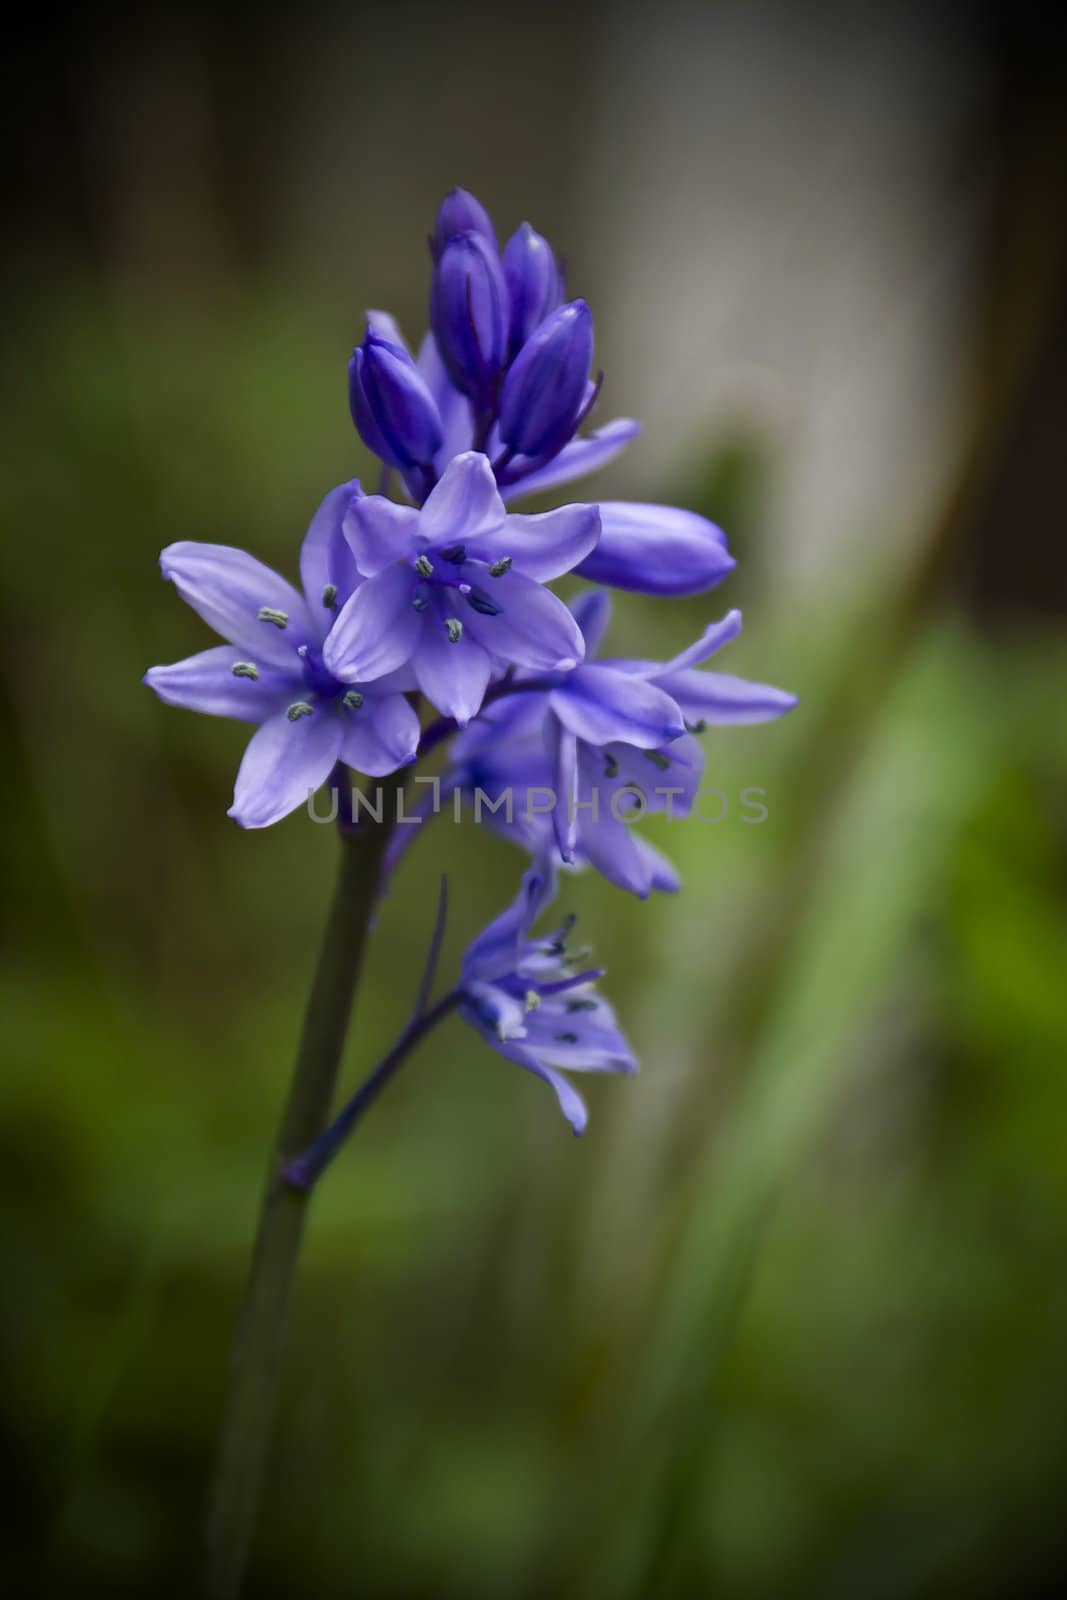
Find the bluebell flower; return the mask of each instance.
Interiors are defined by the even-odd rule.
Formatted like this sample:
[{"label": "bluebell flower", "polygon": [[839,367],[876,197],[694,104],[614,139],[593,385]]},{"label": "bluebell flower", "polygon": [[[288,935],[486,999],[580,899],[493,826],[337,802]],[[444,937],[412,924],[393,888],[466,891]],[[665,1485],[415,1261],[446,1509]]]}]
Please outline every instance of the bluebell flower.
[{"label": "bluebell flower", "polygon": [[585,300],[577,300],[550,313],[524,342],[504,381],[500,399],[498,427],[499,437],[511,453],[533,459],[554,457],[574,433],[586,396],[593,346],[593,318]]},{"label": "bluebell flower", "polygon": [[[643,898],[653,889],[674,890],[680,885],[670,861],[632,829],[637,816],[656,812],[682,817],[690,812],[703,775],[703,753],[696,735],[706,727],[758,723],[780,716],[796,705],[796,696],[774,687],[697,667],[740,633],[741,615],[736,610],[707,628],[699,640],[668,662],[624,658],[593,660],[610,618],[610,599],[603,591],[586,591],[571,603],[587,647],[585,663],[572,671],[538,675],[535,688],[523,688],[529,676],[519,671],[509,680],[515,691],[497,699],[453,745],[445,787],[471,798],[477,788],[494,801],[511,791],[511,805],[482,812],[488,824],[534,852],[548,849],[548,830],[563,861],[591,864],[609,880]],[[539,790],[556,797],[551,816],[530,795]]]},{"label": "bluebell flower", "polygon": [[542,585],[576,567],[594,547],[600,529],[596,507],[573,505],[535,516],[509,515],[501,499],[487,458],[476,451],[455,457],[421,509],[398,505],[378,495],[353,502],[343,528],[358,573],[365,579],[343,607],[323,649],[326,666],[339,680],[373,680],[409,665],[420,688],[440,711],[463,725],[479,710],[495,666],[519,666],[539,674],[576,667],[585,652],[581,631],[566,605]]},{"label": "bluebell flower", "polygon": [[160,558],[163,574],[207,623],[228,642],[177,663],[151,668],[143,680],[168,704],[258,724],[240,765],[230,814],[243,827],[266,827],[296,809],[325,781],[338,760],[367,775],[383,776],[414,760],[419,736],[419,722],[403,691],[403,679],[377,676],[373,683],[333,674],[323,660],[341,610],[362,581],[341,530],[345,515],[363,499],[358,480],[351,480],[328,493],[310,523],[299,558],[303,592],[246,552],[231,547],[185,541],[167,546]]},{"label": "bluebell flower", "polygon": [[530,938],[531,928],[555,894],[556,874],[551,862],[537,862],[525,873],[516,900],[472,942],[464,958],[460,979],[460,1014],[497,1052],[550,1084],[573,1131],[580,1135],[588,1121],[585,1104],[563,1073],[570,1071],[632,1074],[637,1071],[637,1062],[608,1002],[597,993],[594,980],[603,974],[599,969],[575,971],[578,959],[567,954],[566,940],[571,924],[543,938]]},{"label": "bluebell flower", "polygon": [[461,233],[448,240],[434,265],[430,301],[430,320],[438,349],[454,387],[470,399],[479,411],[491,410],[508,351],[509,317],[507,287],[496,247],[482,233]]},{"label": "bluebell flower", "polygon": [[349,362],[349,389],[351,414],[364,443],[386,463],[401,470],[430,467],[443,442],[443,425],[435,400],[406,348],[377,329],[372,322]]},{"label": "bluebell flower", "polygon": [[506,242],[503,252],[503,264],[509,299],[509,348],[511,356],[515,356],[537,327],[558,305],[562,296],[561,277],[551,246],[528,222],[524,222]]}]

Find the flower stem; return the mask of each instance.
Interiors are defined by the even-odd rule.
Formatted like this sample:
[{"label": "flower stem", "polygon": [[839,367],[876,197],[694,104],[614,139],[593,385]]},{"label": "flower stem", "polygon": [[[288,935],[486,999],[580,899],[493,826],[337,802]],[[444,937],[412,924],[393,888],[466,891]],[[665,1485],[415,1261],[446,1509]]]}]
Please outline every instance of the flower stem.
[{"label": "flower stem", "polygon": [[[393,822],[403,774],[382,781],[382,822],[361,821],[356,827],[341,828],[338,876],[303,1025],[295,1069],[267,1177],[250,1272],[234,1345],[208,1524],[208,1593],[216,1600],[232,1600],[240,1591],[255,1523],[271,1426],[289,1301],[305,1220],[308,1195],[283,1180],[283,1169],[318,1137],[328,1119],[378,886],[382,860]],[[341,810],[350,788],[347,780],[341,790]]]},{"label": "flower stem", "polygon": [[431,1008],[413,1017],[389,1052],[359,1087],[335,1118],[302,1155],[287,1165],[283,1175],[286,1182],[301,1191],[309,1192],[362,1116],[413,1049],[458,1003],[461,997],[460,991],[452,990]]}]

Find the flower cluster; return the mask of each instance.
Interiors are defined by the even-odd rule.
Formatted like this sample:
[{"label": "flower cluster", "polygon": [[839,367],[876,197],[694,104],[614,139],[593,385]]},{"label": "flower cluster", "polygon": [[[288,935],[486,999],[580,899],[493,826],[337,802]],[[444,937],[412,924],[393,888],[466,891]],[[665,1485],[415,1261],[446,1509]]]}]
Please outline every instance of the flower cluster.
[{"label": "flower cluster", "polygon": [[[602,585],[661,596],[695,595],[713,588],[734,566],[723,533],[703,516],[666,505],[611,501],[568,504],[533,516],[509,509],[516,498],[566,484],[609,462],[640,429],[631,418],[587,430],[604,378],[593,374],[594,318],[584,299],[567,300],[564,271],[549,243],[526,222],[500,248],[492,220],[474,196],[457,188],[442,202],[431,238],[430,327],[415,355],[391,315],[373,310],[348,366],[349,405],[356,430],[382,466],[376,494],[352,479],[329,491],[311,521],[299,556],[302,591],[240,549],[184,542],[163,550],[162,572],[226,643],[148,673],[145,681],[167,702],[257,725],[239,769],[231,815],[244,827],[266,827],[300,806],[341,764],[373,777],[393,773],[450,738],[444,790],[490,803],[487,821],[535,855],[516,903],[472,945],[463,968],[461,1012],[499,1051],[551,1081],[574,1128],[584,1125],[584,1108],[558,1069],[632,1070],[635,1064],[609,1009],[568,966],[560,939],[529,940],[529,925],[555,889],[557,865],[589,865],[636,895],[679,887],[671,862],[630,829],[634,813],[651,809],[685,815],[699,786],[704,761],[697,735],[710,725],[764,721],[791,708],[793,695],[699,666],[739,632],[740,613],[731,612],[671,661],[598,657],[611,605],[603,588],[586,589],[567,605],[547,585],[569,573]],[[551,794],[548,809],[521,803],[533,791]],[[420,696],[439,714],[421,726]]]}]

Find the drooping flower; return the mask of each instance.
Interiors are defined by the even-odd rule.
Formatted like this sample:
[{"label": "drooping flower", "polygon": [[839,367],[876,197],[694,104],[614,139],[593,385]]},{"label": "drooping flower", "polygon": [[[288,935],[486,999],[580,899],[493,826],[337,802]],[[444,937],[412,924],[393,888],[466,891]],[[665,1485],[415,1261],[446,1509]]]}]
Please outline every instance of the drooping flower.
[{"label": "drooping flower", "polygon": [[575,1134],[581,1134],[588,1118],[585,1104],[563,1073],[570,1071],[634,1074],[639,1066],[610,1006],[594,989],[602,969],[575,970],[578,957],[567,954],[566,939],[573,922],[543,938],[530,938],[530,930],[556,892],[556,873],[551,861],[539,861],[525,873],[516,900],[473,940],[464,958],[460,980],[460,1014],[500,1054],[550,1083]]},{"label": "drooping flower", "polygon": [[577,566],[595,547],[600,518],[594,506],[573,505],[535,516],[509,514],[500,498],[488,459],[476,451],[455,457],[421,508],[400,506],[378,495],[354,501],[344,520],[344,533],[362,582],[343,607],[324,645],[325,666],[341,681],[370,681],[409,665],[420,688],[440,711],[463,725],[479,710],[495,664],[522,667],[537,673],[570,669],[582,659],[585,643],[570,610],[543,585]]},{"label": "drooping flower", "polygon": [[266,827],[296,809],[324,782],[338,761],[368,775],[383,776],[414,760],[419,736],[418,720],[396,677],[366,682],[336,675],[325,665],[324,653],[340,610],[362,581],[340,529],[346,513],[363,498],[357,479],[330,490],[311,520],[300,555],[303,592],[246,552],[231,547],[185,541],[168,546],[160,557],[162,571],[183,597],[227,643],[171,665],[152,667],[143,679],[166,703],[258,724],[240,765],[230,814],[244,828]]}]

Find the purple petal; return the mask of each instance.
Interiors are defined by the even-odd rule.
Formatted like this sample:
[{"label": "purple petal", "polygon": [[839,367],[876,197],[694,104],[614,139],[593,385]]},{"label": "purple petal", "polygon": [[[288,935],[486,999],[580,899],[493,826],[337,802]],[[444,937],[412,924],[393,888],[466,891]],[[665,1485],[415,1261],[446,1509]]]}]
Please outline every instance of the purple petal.
[{"label": "purple petal", "polygon": [[656,846],[642,836],[634,835],[633,841],[647,868],[651,889],[659,892],[676,893],[680,891],[682,884],[681,877],[672,861]]},{"label": "purple petal", "polygon": [[537,581],[545,582],[574,570],[594,549],[600,534],[600,519],[597,505],[570,505],[537,515],[508,515],[500,533],[494,535],[493,542],[500,555],[510,557],[516,570]]},{"label": "purple petal", "polygon": [[524,1049],[521,1043],[511,1040],[504,1042],[489,1040],[498,1053],[541,1078],[553,1088],[562,1112],[575,1134],[579,1135],[584,1131],[588,1118],[587,1109],[581,1097],[561,1073],[540,1061],[531,1051]]},{"label": "purple petal", "polygon": [[559,598],[525,575],[513,570],[492,581],[492,596],[503,607],[498,615],[486,616],[470,608],[463,612],[464,626],[488,651],[503,661],[538,672],[570,669],[583,659],[585,646],[581,633],[570,611]]},{"label": "purple petal", "polygon": [[520,942],[556,893],[557,879],[554,865],[549,859],[538,859],[524,874],[514,901],[488,925],[470,944],[463,959],[462,974],[465,982],[476,978],[491,981],[513,971],[518,958]]},{"label": "purple petal", "polygon": [[[343,526],[346,510],[361,498],[363,493],[359,480],[354,478],[329,491],[313,515],[303,542],[300,555],[300,571],[302,584],[309,607],[318,624],[321,638],[329,630],[338,609],[343,605],[360,581],[353,557],[345,541]],[[324,603],[324,594],[330,597],[332,604]]]},{"label": "purple petal", "polygon": [[582,849],[592,865],[608,880],[644,899],[648,896],[652,883],[652,871],[649,863],[639,847],[641,841],[631,833],[629,826],[612,815],[606,791],[602,788],[600,792],[599,820],[594,822],[586,811],[580,814],[580,841]]},{"label": "purple petal", "polygon": [[399,347],[410,355],[410,350],[399,323],[393,314],[387,311],[376,309],[368,309],[365,314],[367,327],[376,334]]},{"label": "purple petal", "polygon": [[414,653],[423,630],[423,619],[412,604],[415,586],[411,569],[395,563],[364,582],[351,596],[339,614],[323,648],[323,658],[328,671],[341,681],[350,682],[372,681],[401,667]]},{"label": "purple petal", "polygon": [[[291,664],[294,652],[299,643],[319,643],[320,633],[303,598],[291,584],[246,552],[229,546],[184,541],[170,545],[161,553],[160,564],[165,578],[173,582],[184,600],[221,636],[241,646],[255,663]],[[285,618],[285,626],[259,618],[264,606]]]},{"label": "purple petal", "polygon": [[553,825],[557,846],[564,861],[571,864],[574,860],[578,823],[576,804],[578,793],[578,753],[576,737],[554,716],[549,716],[545,724],[545,744],[553,776],[552,785],[556,798],[553,814]]},{"label": "purple petal", "polygon": [[382,496],[365,496],[351,505],[344,519],[343,533],[356,568],[364,577],[375,576],[393,563],[407,560],[415,553],[418,545],[419,513],[415,508],[399,505]]},{"label": "purple petal", "polygon": [[657,680],[668,693],[675,697],[688,721],[695,723],[702,721],[712,725],[747,725],[771,720],[791,710],[797,703],[797,696],[775,687],[722,673],[687,670]]},{"label": "purple petal", "polygon": [[535,470],[516,483],[508,485],[503,492],[508,502],[529,494],[560,486],[599,469],[617,456],[631,439],[641,431],[641,423],[633,419],[616,419],[589,435],[571,440],[547,466]]},{"label": "purple petal", "polygon": [[599,544],[579,569],[580,575],[592,581],[641,592],[672,596],[690,595],[702,592],[717,584],[735,565],[720,529],[699,514],[673,507],[627,502],[600,502],[602,532]]},{"label": "purple petal", "polygon": [[444,437],[442,445],[435,458],[435,468],[440,476],[454,457],[470,450],[473,439],[473,428],[469,401],[452,386],[432,333],[428,331],[420,348],[416,364],[436,402],[442,423]]},{"label": "purple petal", "polygon": [[334,707],[316,707],[312,713],[291,721],[284,710],[265,721],[250,740],[238,773],[233,803],[228,813],[245,829],[269,826],[299,807],[326,780],[339,754],[343,727]]},{"label": "purple petal", "polygon": [[583,591],[569,599],[568,604],[583,635],[586,647],[586,660],[590,659],[597,654],[601,642],[610,622],[611,612],[611,598],[606,590],[597,588]]},{"label": "purple petal", "polygon": [[468,630],[455,643],[449,639],[440,601],[426,614],[422,635],[413,662],[419,686],[433,704],[443,715],[453,717],[462,728],[480,709],[490,677],[491,664],[487,652]]},{"label": "purple petal", "polygon": [[[567,1015],[564,1007],[545,1006],[529,1015],[523,1047],[533,1053],[543,1063],[570,1071],[634,1073],[638,1070],[638,1063],[625,1037],[617,1027],[604,1025],[579,1012]],[[575,1041],[559,1039],[560,1032],[574,1033]]]},{"label": "purple petal", "polygon": [[255,679],[246,672],[234,675],[234,665],[252,665],[242,662],[240,650],[231,644],[214,647],[177,663],[153,667],[142,679],[165,703],[208,714],[229,717],[252,723],[260,723],[296,697],[302,686],[302,673],[262,667],[257,667]]},{"label": "purple petal", "polygon": [[615,671],[604,665],[583,665],[569,675],[564,685],[552,691],[549,704],[561,722],[580,739],[597,746],[619,741],[645,749],[654,749],[681,736],[685,730],[682,714],[669,694],[643,679]]},{"label": "purple petal", "polygon": [[414,761],[419,739],[419,720],[413,708],[402,694],[387,694],[379,697],[368,694],[359,710],[342,709],[343,737],[340,752],[341,760],[360,772],[373,776],[385,776]]},{"label": "purple petal", "polygon": [[471,539],[498,527],[504,522],[506,514],[488,458],[480,452],[470,451],[454,458],[422,507],[420,533],[431,542]]}]

